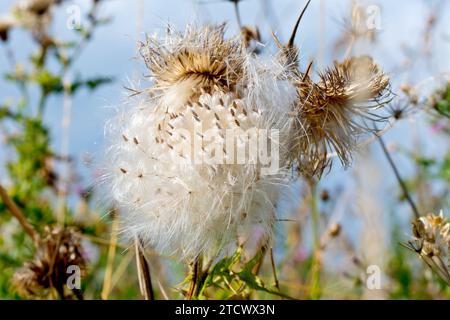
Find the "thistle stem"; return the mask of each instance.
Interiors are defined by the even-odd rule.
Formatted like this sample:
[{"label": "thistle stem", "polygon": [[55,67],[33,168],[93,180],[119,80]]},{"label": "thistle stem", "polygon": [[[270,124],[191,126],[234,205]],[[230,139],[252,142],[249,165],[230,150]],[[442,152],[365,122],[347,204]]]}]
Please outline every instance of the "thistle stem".
[{"label": "thistle stem", "polygon": [[242,24],[240,15],[239,6],[239,0],[233,0],[234,4],[235,13],[237,20],[238,25],[242,30]]},{"label": "thistle stem", "polygon": [[0,185],[0,197],[6,206],[13,216],[17,219],[24,230],[34,241],[36,243],[38,243],[40,238],[39,235],[32,225],[29,222],[25,216],[17,205],[9,196],[4,188]]},{"label": "thistle stem", "polygon": [[416,218],[420,218],[420,215],[418,210],[415,204],[410,195],[405,183],[401,177],[397,167],[396,166],[381,136],[377,135],[376,135],[381,146],[384,154],[386,157],[393,171],[398,183],[400,186],[406,199],[410,206]]},{"label": "thistle stem", "polygon": [[191,279],[188,291],[186,297],[187,300],[191,300],[196,298],[196,292],[198,292],[197,287],[198,287],[202,266],[202,257],[200,256],[196,258],[192,264],[190,269]]},{"label": "thistle stem", "polygon": [[277,290],[280,291],[279,283],[277,275],[275,262],[273,252],[273,248],[270,248],[270,256],[272,269],[274,280],[274,284]]},{"label": "thistle stem", "polygon": [[311,212],[313,240],[313,254],[312,265],[311,288],[310,297],[312,300],[316,300],[320,298],[320,289],[319,285],[320,279],[320,269],[319,252],[320,248],[319,229],[319,213],[317,203],[317,183],[313,179],[309,179],[311,207]]},{"label": "thistle stem", "polygon": [[208,276],[209,272],[210,269],[213,262],[213,259],[210,259],[206,266],[204,270],[201,270],[201,273],[198,278],[199,279],[198,282],[197,287],[195,291],[195,297],[199,298],[198,297],[202,294],[204,288],[203,287],[206,280]]}]

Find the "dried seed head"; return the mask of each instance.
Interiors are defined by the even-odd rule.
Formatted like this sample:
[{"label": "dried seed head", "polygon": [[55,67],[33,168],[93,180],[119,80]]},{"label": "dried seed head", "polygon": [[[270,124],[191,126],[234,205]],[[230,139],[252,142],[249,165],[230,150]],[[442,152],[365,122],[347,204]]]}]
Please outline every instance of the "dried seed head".
[{"label": "dried seed head", "polygon": [[57,0],[24,0],[20,2],[19,1],[18,7],[21,9],[37,15],[42,15],[46,13],[50,8],[51,6],[57,2]]},{"label": "dried seed head", "polygon": [[441,256],[446,259],[449,250],[450,240],[449,229],[450,231],[450,223],[447,222],[441,210],[440,215],[429,214],[414,221],[413,226],[413,233],[416,238],[423,241],[422,253],[426,255],[434,255]]},{"label": "dried seed head", "polygon": [[224,38],[225,28],[223,24],[219,26],[208,26],[201,28],[190,26],[182,33],[169,29],[165,38],[161,41],[155,37],[148,37],[146,42],[141,45],[140,51],[155,81],[155,89],[163,89],[187,83],[186,90],[190,91],[187,95],[187,99],[194,95],[193,91],[202,89],[208,93],[215,87],[225,90],[233,89],[239,80],[243,76],[244,48],[239,38],[229,40]]},{"label": "dried seed head", "polygon": [[370,57],[363,56],[349,59],[341,63],[335,63],[333,67],[320,74],[320,81],[315,83],[307,75],[297,81],[299,98],[298,103],[295,109],[296,119],[291,151],[293,161],[297,163],[301,173],[308,176],[321,175],[324,169],[331,164],[328,154],[334,151],[345,166],[349,165],[353,151],[356,145],[357,138],[362,134],[372,131],[371,125],[373,121],[385,121],[384,117],[375,115],[374,111],[385,104],[389,96],[389,80]]},{"label": "dried seed head", "polygon": [[17,25],[17,21],[11,16],[7,15],[0,17],[0,39],[3,41],[7,41],[8,39],[9,32],[13,27]]},{"label": "dried seed head", "polygon": [[40,39],[41,37],[48,38],[48,36],[44,32],[49,25],[51,21],[51,10],[54,5],[59,4],[62,0],[22,0],[16,5],[12,9],[12,13],[17,20],[17,24],[22,27],[31,30],[36,37],[37,37],[39,41],[48,41],[48,39]]},{"label": "dried seed head", "polygon": [[26,297],[45,297],[50,293],[48,289],[55,288],[60,294],[64,294],[64,288],[70,275],[67,271],[69,266],[78,266],[83,275],[85,271],[86,263],[81,245],[79,234],[74,228],[62,228],[58,226],[46,227],[38,248],[32,261],[26,262],[22,268],[15,273],[12,281],[19,294]]},{"label": "dried seed head", "polygon": [[420,255],[420,256],[434,272],[435,272],[445,281],[450,284],[449,262],[448,257],[450,249],[450,234],[449,236],[450,225],[441,211],[439,215],[431,214],[431,213],[424,217],[414,220],[412,224],[413,240],[409,241],[409,245],[406,246]]},{"label": "dried seed head", "polygon": [[334,50],[348,50],[352,47],[352,43],[354,43],[357,41],[365,40],[373,43],[377,38],[378,33],[376,28],[369,28],[367,22],[370,18],[366,9],[367,8],[357,1],[352,1],[350,15],[342,21],[341,25],[343,29],[341,36],[339,36],[335,42],[334,46]]},{"label": "dried seed head", "polygon": [[387,112],[387,116],[391,119],[398,121],[406,118],[421,110],[421,109],[416,107],[414,104],[410,103],[409,99],[405,101],[404,99],[396,101],[395,101],[391,103],[388,105],[386,110]]},{"label": "dried seed head", "polygon": [[[287,147],[290,130],[288,112],[294,105],[297,95],[296,87],[286,79],[286,69],[275,59],[252,55],[243,48],[241,40],[228,40],[224,38],[223,27],[188,28],[183,35],[170,30],[163,40],[151,39],[140,49],[156,83],[148,90],[159,92],[151,97],[139,95],[130,100],[131,107],[124,109],[123,114],[109,123],[111,143],[107,156],[107,173],[105,177],[109,192],[122,214],[123,234],[132,240],[136,234],[147,245],[167,254],[176,254],[179,259],[193,259],[200,254],[215,255],[234,244],[239,235],[247,235],[253,226],[260,225],[270,239],[275,215],[275,203],[279,190],[287,184]],[[270,154],[272,144],[279,147],[279,165],[271,175],[262,175],[263,164],[257,159],[251,163],[250,145],[256,142],[260,131],[267,132],[267,149]],[[272,140],[271,129],[279,131],[279,141]],[[126,175],[119,168],[126,169]],[[229,137],[229,133],[238,135]],[[135,136],[138,143],[132,141]]]}]

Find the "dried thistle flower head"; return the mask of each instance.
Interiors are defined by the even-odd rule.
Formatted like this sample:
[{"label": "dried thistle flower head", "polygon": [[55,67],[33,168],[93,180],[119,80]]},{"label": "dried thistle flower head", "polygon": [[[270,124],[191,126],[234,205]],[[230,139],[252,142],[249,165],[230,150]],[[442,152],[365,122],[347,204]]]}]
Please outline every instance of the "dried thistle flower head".
[{"label": "dried thistle flower head", "polygon": [[0,39],[3,41],[7,41],[9,32],[15,25],[16,27],[17,21],[12,16],[8,15],[3,15],[5,16],[0,16]]},{"label": "dried thistle flower head", "polygon": [[[33,260],[26,262],[23,267],[16,271],[12,280],[13,284],[20,295],[26,297],[45,297],[49,295],[52,288],[58,291],[61,297],[65,298],[64,288],[70,275],[67,271],[69,266],[78,266],[83,276],[85,271],[86,263],[81,245],[81,241],[78,232],[73,228],[63,228],[59,226],[47,226],[38,247]],[[73,293],[77,295],[78,291]]]},{"label": "dried thistle flower head", "polygon": [[48,26],[51,20],[51,10],[52,6],[61,2],[57,0],[24,0],[15,5],[12,9],[12,13],[16,18],[19,25],[24,28],[31,30],[36,35],[40,35]]},{"label": "dried thistle flower head", "polygon": [[307,74],[297,81],[299,99],[294,111],[296,119],[291,150],[292,160],[297,163],[299,171],[304,175],[308,176],[321,175],[323,171],[331,162],[328,156],[330,152],[335,152],[345,166],[349,164],[358,138],[362,134],[372,131],[371,121],[383,121],[385,117],[376,115],[374,111],[387,103],[389,95],[389,79],[367,55],[348,59],[341,63],[335,62],[333,67],[318,75],[321,80],[314,82]]},{"label": "dried thistle flower head", "polygon": [[52,5],[58,3],[56,2],[60,2],[57,0],[24,0],[19,2],[18,7],[22,10],[38,15],[40,15],[44,14],[49,10]]},{"label": "dried thistle flower head", "polygon": [[156,37],[148,37],[146,42],[141,45],[141,53],[155,81],[154,90],[170,90],[177,86],[177,93],[182,95],[175,98],[183,103],[188,99],[199,94],[201,89],[211,93],[214,87],[224,90],[232,90],[239,80],[243,76],[244,48],[239,38],[231,39],[225,39],[225,25],[211,26],[200,28],[189,26],[182,33],[169,28],[166,36],[162,41]]},{"label": "dried thistle flower head", "polygon": [[364,40],[368,41],[372,43],[376,41],[377,37],[377,28],[370,28],[366,22],[370,19],[365,6],[361,5],[358,1],[352,1],[350,14],[349,17],[344,18],[342,22],[343,32],[337,39],[334,45],[334,49],[337,50],[345,49],[346,50],[353,45],[356,41],[360,40]]},{"label": "dried thistle flower head", "polygon": [[413,240],[409,241],[407,247],[412,250],[418,253],[424,262],[445,281],[450,285],[449,261],[450,239],[449,231],[450,229],[450,224],[443,215],[442,209],[439,215],[431,214],[431,213],[424,217],[415,220],[412,224]]},{"label": "dried thistle flower head", "polygon": [[[129,101],[131,106],[109,124],[111,143],[107,156],[106,180],[111,194],[122,214],[124,235],[134,239],[135,235],[159,251],[177,255],[181,259],[192,259],[201,254],[215,255],[224,247],[235,243],[239,234],[244,234],[255,224],[261,225],[267,234],[271,233],[275,215],[274,203],[287,170],[286,146],[290,129],[288,113],[296,98],[296,87],[286,79],[285,68],[274,59],[264,59],[250,55],[242,46],[241,41],[224,39],[223,26],[198,28],[188,27],[184,34],[170,31],[163,40],[151,39],[140,49],[154,78],[154,86]],[[267,147],[270,153],[273,146],[279,147],[279,165],[271,175],[263,175],[262,170],[265,165],[258,161],[251,162],[250,141],[263,131],[267,133]],[[271,129],[278,131],[278,139],[272,139]],[[244,162],[238,162],[237,154],[244,155]],[[239,134],[234,139],[228,133]]]}]

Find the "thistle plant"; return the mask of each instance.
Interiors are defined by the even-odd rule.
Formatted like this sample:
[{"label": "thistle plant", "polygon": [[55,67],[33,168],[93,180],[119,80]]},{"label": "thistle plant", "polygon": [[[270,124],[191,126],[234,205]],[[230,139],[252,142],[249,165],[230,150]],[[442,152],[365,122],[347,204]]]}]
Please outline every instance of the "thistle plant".
[{"label": "thistle plant", "polygon": [[358,138],[374,131],[374,121],[381,122],[386,119],[380,111],[389,101],[389,80],[371,58],[366,56],[349,58],[341,63],[335,62],[334,66],[319,75],[320,81],[315,84],[306,73],[298,82],[299,99],[295,109],[296,115],[296,132],[292,140],[292,152],[294,161],[298,161],[298,168],[305,175],[320,175],[331,162],[328,154],[335,152],[344,166],[348,166],[351,162],[352,154],[357,146]]},{"label": "thistle plant", "polygon": [[[0,265],[6,276],[0,280],[0,291],[7,291],[10,295],[37,298],[84,298],[81,289],[68,290],[66,284],[68,276],[67,268],[72,265],[78,266],[85,276],[86,255],[83,253],[81,232],[70,224],[75,224],[69,205],[65,200],[73,190],[72,181],[67,181],[58,168],[71,165],[72,159],[67,155],[59,153],[51,144],[51,132],[46,123],[45,111],[50,97],[64,94],[68,100],[77,93],[80,88],[94,89],[103,84],[110,82],[111,78],[78,78],[73,81],[67,81],[67,77],[72,73],[71,67],[96,28],[104,22],[95,17],[100,1],[93,1],[89,19],[90,24],[85,25],[86,29],[74,30],[79,37],[72,43],[59,38],[51,30],[54,12],[63,1],[45,0],[22,0],[12,6],[8,13],[0,17],[0,34],[2,50],[5,50],[9,65],[1,66],[6,68],[4,76],[11,86],[16,86],[19,93],[18,100],[1,101],[0,110],[0,122],[5,146],[0,147],[6,156],[6,177],[2,175],[0,186],[1,199],[0,206],[0,220],[3,225],[13,226],[12,239],[2,239],[2,241],[10,241],[20,249],[15,251],[2,246]],[[33,41],[29,60],[19,61],[10,43],[15,29],[23,29]],[[12,217],[19,221],[19,227],[15,227]],[[53,205],[59,199],[63,199],[60,206]],[[39,95],[36,101],[34,91]],[[16,265],[16,270],[10,267]],[[69,187],[63,188],[66,183]]]},{"label": "thistle plant", "polygon": [[[247,234],[252,226],[260,224],[265,234],[270,235],[276,218],[275,201],[280,188],[286,181],[287,159],[285,150],[289,127],[288,111],[295,99],[295,88],[286,78],[286,72],[282,65],[274,59],[263,59],[247,53],[240,37],[225,39],[223,26],[189,27],[182,33],[170,29],[164,39],[150,38],[141,47],[141,53],[151,74],[153,85],[134,97],[124,111],[109,124],[111,144],[107,154],[108,164],[105,179],[113,198],[123,212],[124,234],[133,238],[137,236],[149,245],[164,253],[176,254],[181,259],[194,260],[203,254],[213,259],[224,248],[235,242],[238,236]],[[251,143],[257,141],[259,133],[266,134],[269,149],[275,144],[280,151],[279,166],[269,175],[263,173],[263,165],[252,151]],[[277,140],[271,137],[270,130],[277,130]],[[239,155],[244,156],[244,162],[240,163]]]},{"label": "thistle plant", "polygon": [[[93,32],[110,20],[98,18],[106,1],[93,0],[80,25],[74,28],[74,40],[60,39],[54,17],[70,1],[52,0],[18,0],[6,14],[0,15],[0,44],[8,63],[1,72],[18,95],[0,102],[0,158],[5,167],[0,182],[0,270],[0,298],[50,299],[300,299],[343,298],[448,299],[449,224],[447,218],[450,157],[429,156],[414,139],[412,151],[393,145],[387,132],[415,121],[403,137],[414,138],[413,128],[428,123],[433,135],[423,133],[424,141],[448,141],[448,82],[426,92],[418,83],[398,84],[399,78],[420,81],[416,75],[403,77],[400,70],[358,46],[363,39],[375,47],[383,34],[367,29],[367,9],[352,0],[351,17],[333,48],[344,56],[331,57],[333,46],[323,43],[323,35],[304,31],[305,36],[320,44],[316,59],[305,59],[311,50],[296,45],[297,33],[302,33],[312,2],[307,0],[286,43],[282,40],[274,2],[260,2],[272,30],[263,25],[247,25],[241,17],[240,0],[233,0],[237,23],[210,24],[191,23],[183,27],[168,26],[164,32],[149,34],[138,44],[137,54],[144,76],[126,87],[127,93],[116,114],[106,121],[103,159],[86,159],[91,176],[87,179],[74,168],[82,157],[68,146],[70,112],[80,112],[73,99],[83,89],[89,90],[89,100],[95,101],[94,89],[111,81],[111,77],[79,75],[76,62],[86,45],[98,39]],[[48,124],[49,106],[56,108],[63,95],[62,133]],[[18,55],[13,41],[18,28],[32,40],[32,51]],[[372,291],[368,283],[371,267],[379,267],[381,288]],[[80,272],[81,288],[70,286],[69,268],[76,266]],[[145,10],[141,0],[136,26],[140,38]],[[53,145],[53,136],[62,134],[64,145],[61,150]],[[425,31],[430,34],[438,24],[437,20],[429,18]],[[388,162],[384,163],[372,157],[375,150],[382,151]],[[342,168],[345,179],[327,179]],[[409,171],[400,161],[409,161],[415,172]],[[410,240],[405,243],[404,229],[412,231]],[[431,49],[431,36],[427,34],[425,47]],[[329,58],[336,59],[329,66],[323,64]],[[91,116],[83,113],[81,125]],[[128,33],[130,23],[119,30]]]},{"label": "thistle plant", "polygon": [[413,240],[409,240],[407,247],[418,254],[423,261],[448,284],[450,284],[450,274],[448,268],[448,258],[450,243],[450,234],[449,236],[450,224],[446,220],[441,210],[440,215],[429,214],[414,220],[412,224]]},{"label": "thistle plant", "polygon": [[[260,226],[263,231],[264,247],[271,244],[274,223],[277,219],[276,203],[285,186],[292,180],[291,168],[295,166],[301,175],[309,177],[320,175],[329,162],[328,153],[335,150],[343,163],[348,165],[360,134],[371,132],[369,121],[382,119],[374,114],[373,110],[382,108],[386,103],[389,80],[369,57],[352,58],[335,65],[321,74],[318,83],[296,69],[298,55],[293,40],[305,6],[288,45],[279,52],[262,56],[248,50],[245,37],[225,38],[223,26],[187,27],[183,33],[169,28],[164,38],[150,36],[141,46],[141,54],[150,73],[152,84],[145,89],[133,89],[133,94],[124,110],[108,124],[108,135],[111,141],[107,154],[106,175],[101,179],[121,212],[123,234],[131,240],[136,239],[162,253],[174,255],[187,262],[194,261],[192,281],[203,267],[198,261],[215,259],[228,251],[237,239],[245,239],[253,227]],[[269,145],[276,144],[279,167],[269,175],[263,175],[261,164],[251,158],[251,142],[261,130],[277,130],[277,140],[270,139]],[[230,129],[246,133],[235,140],[228,135]],[[247,159],[240,163],[237,154],[244,154]]]}]

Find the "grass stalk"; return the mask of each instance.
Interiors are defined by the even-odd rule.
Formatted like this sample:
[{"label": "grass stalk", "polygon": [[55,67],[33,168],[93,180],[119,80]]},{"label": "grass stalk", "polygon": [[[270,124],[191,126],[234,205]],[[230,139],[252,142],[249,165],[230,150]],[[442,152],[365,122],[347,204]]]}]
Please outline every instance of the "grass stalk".
[{"label": "grass stalk", "polygon": [[111,283],[115,256],[117,245],[117,240],[118,226],[119,220],[116,214],[113,214],[112,216],[113,222],[112,220],[111,235],[110,242],[108,250],[107,262],[107,266],[106,266],[101,297],[104,300],[108,300],[108,297],[112,288]]},{"label": "grass stalk", "polygon": [[320,264],[319,253],[320,249],[319,228],[319,213],[317,201],[317,183],[313,179],[309,179],[311,210],[312,233],[313,239],[313,252],[312,265],[311,274],[312,272],[311,281],[311,286],[310,297],[312,300],[316,300],[320,298]]},{"label": "grass stalk", "polygon": [[152,284],[150,269],[144,253],[143,246],[141,241],[137,236],[135,239],[136,261],[137,266],[139,283],[141,292],[145,300],[155,300]]}]

